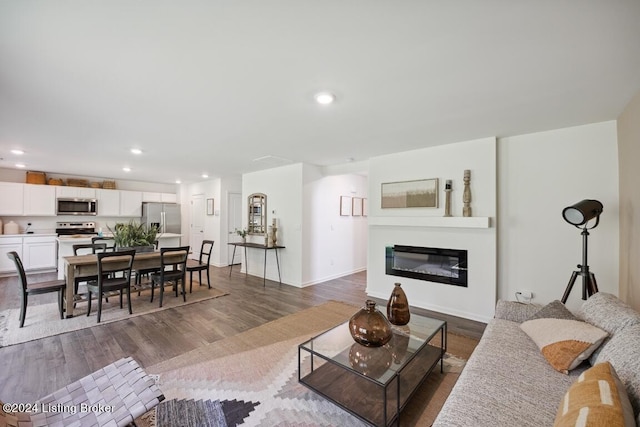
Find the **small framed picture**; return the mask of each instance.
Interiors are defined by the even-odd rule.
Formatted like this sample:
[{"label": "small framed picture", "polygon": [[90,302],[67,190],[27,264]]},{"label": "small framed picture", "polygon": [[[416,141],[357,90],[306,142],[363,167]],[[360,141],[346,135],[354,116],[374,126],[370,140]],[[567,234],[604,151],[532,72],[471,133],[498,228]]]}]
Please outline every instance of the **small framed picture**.
[{"label": "small framed picture", "polygon": [[352,211],[352,204],[351,197],[347,196],[340,196],[340,215],[343,216],[350,216]]},{"label": "small framed picture", "polygon": [[212,198],[210,198],[206,200],[207,211],[207,215],[214,215],[214,199]]},{"label": "small framed picture", "polygon": [[363,214],[363,207],[362,203],[363,199],[358,197],[353,197],[352,200],[352,216],[362,216]]},{"label": "small framed picture", "polygon": [[362,201],[362,215],[366,217],[367,215],[368,217],[368,200],[367,198],[363,198]]}]

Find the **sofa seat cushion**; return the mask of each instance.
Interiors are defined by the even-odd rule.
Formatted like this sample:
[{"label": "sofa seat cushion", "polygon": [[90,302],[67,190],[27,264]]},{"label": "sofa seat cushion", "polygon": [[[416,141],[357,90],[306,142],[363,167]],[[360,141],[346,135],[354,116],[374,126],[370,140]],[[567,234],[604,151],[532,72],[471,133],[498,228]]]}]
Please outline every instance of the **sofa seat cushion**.
[{"label": "sofa seat cushion", "polygon": [[596,426],[619,427],[636,427],[632,408],[624,386],[619,379],[611,363],[605,362],[596,365],[581,374],[576,382],[572,384],[560,403],[554,427]]},{"label": "sofa seat cushion", "polygon": [[519,323],[501,319],[491,319],[482,338],[461,374],[452,392],[443,407],[435,422],[433,427],[454,427],[469,426],[478,427],[513,426],[530,427],[549,426],[553,425],[559,403],[569,387],[585,368],[581,367],[565,375],[554,370],[541,355],[536,345],[520,328]]}]

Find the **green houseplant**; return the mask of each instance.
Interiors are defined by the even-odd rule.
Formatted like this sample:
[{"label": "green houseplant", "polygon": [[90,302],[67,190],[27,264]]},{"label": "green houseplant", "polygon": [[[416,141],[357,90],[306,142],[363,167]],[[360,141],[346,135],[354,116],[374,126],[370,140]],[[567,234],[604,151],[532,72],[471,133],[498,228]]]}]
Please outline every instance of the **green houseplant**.
[{"label": "green houseplant", "polygon": [[113,228],[108,227],[113,236],[117,249],[130,248],[135,248],[138,252],[153,251],[156,240],[159,233],[159,228],[156,226],[148,226],[131,220],[127,223],[116,223]]}]

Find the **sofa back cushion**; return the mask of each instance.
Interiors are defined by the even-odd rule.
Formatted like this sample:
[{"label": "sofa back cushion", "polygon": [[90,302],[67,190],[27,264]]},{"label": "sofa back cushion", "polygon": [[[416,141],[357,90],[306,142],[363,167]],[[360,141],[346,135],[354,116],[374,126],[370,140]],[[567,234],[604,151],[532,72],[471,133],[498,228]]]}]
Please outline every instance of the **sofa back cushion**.
[{"label": "sofa back cushion", "polygon": [[640,324],[640,314],[632,308],[612,294],[602,292],[598,292],[591,296],[582,306],[578,314],[578,317],[608,332],[612,335],[617,331],[629,325],[636,324]]},{"label": "sofa back cushion", "polygon": [[636,416],[638,425],[640,425],[640,323],[623,328],[623,329],[616,332],[599,352],[595,358],[594,363],[610,362],[614,368],[622,382],[625,386]]}]

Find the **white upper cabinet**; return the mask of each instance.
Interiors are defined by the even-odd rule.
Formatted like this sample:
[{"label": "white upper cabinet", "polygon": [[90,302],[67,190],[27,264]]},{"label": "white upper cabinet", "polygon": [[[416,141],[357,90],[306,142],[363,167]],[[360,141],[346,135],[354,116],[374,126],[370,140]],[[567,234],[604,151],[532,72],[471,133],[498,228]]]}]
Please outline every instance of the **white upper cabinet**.
[{"label": "white upper cabinet", "polygon": [[23,188],[25,184],[5,182],[0,182],[0,215],[7,216],[21,216],[24,212],[24,197]]},{"label": "white upper cabinet", "polygon": [[43,216],[56,216],[56,188],[52,186],[43,185],[23,184],[24,196],[24,215]]},{"label": "white upper cabinet", "polygon": [[177,195],[174,193],[147,192],[146,192],[143,192],[143,202],[155,202],[172,203],[176,203],[177,199]]},{"label": "white upper cabinet", "polygon": [[174,193],[161,193],[161,202],[166,203],[176,203],[177,201],[177,195]]},{"label": "white upper cabinet", "polygon": [[136,191],[124,191],[120,190],[120,216],[137,217],[142,217],[142,192]]},{"label": "white upper cabinet", "polygon": [[96,197],[98,201],[98,216],[111,216],[115,217],[120,216],[120,190],[102,189],[97,189],[96,192]]},{"label": "white upper cabinet", "polygon": [[96,190],[93,188],[80,187],[64,186],[56,186],[56,198],[96,198]]}]

